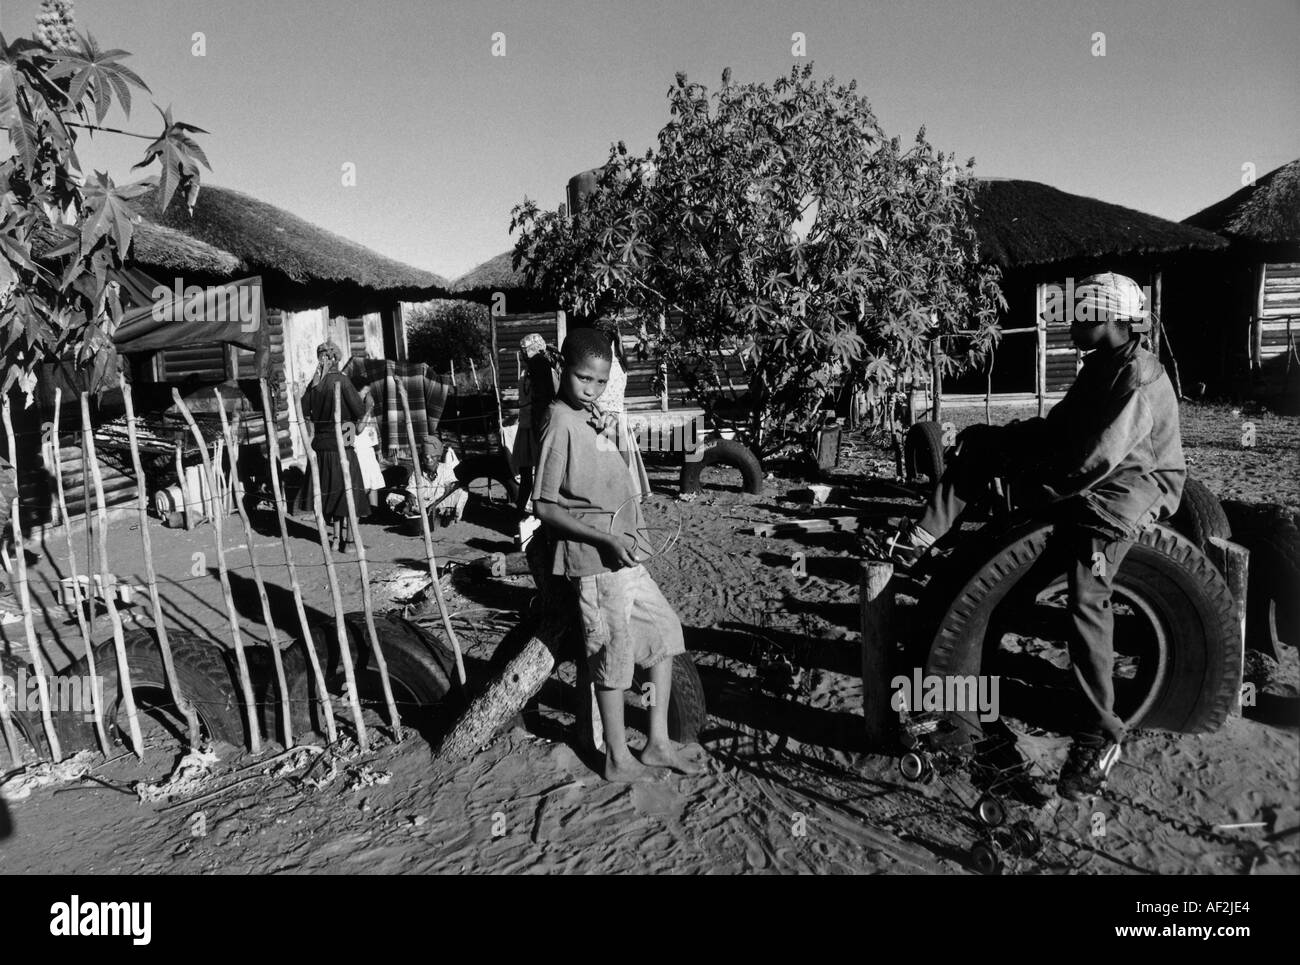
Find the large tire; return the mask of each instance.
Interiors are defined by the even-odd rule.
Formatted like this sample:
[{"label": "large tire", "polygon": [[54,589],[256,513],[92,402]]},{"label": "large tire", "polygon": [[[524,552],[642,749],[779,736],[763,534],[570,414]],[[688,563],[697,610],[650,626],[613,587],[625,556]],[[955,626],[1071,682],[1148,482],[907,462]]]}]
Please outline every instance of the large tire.
[{"label": "large tire", "polygon": [[1219,500],[1205,485],[1195,478],[1187,476],[1179,507],[1168,522],[1172,527],[1187,538],[1203,551],[1208,547],[1210,538],[1230,539],[1232,531],[1228,519]]},{"label": "large tire", "polygon": [[1292,514],[1279,505],[1246,504],[1230,501],[1223,505],[1232,525],[1232,539],[1250,551],[1248,575],[1246,630],[1247,646],[1277,658],[1279,643],[1300,647],[1300,601],[1297,597],[1297,589],[1300,585],[1300,531]]},{"label": "large tire", "polygon": [[927,477],[932,485],[937,483],[945,468],[945,460],[942,428],[939,423],[932,421],[923,421],[914,424],[907,432],[904,442],[904,466],[906,479],[910,482],[915,482],[922,476]]},{"label": "large tire", "polygon": [[763,471],[759,461],[752,451],[738,440],[711,440],[703,443],[694,451],[699,453],[699,458],[690,458],[695,454],[690,452],[683,464],[679,481],[679,491],[684,494],[700,493],[700,475],[705,467],[717,464],[730,466],[739,470],[742,475],[744,492],[750,494],[761,494],[763,490]]},{"label": "large tire", "polygon": [[498,483],[505,489],[512,505],[517,501],[519,489],[518,481],[503,453],[493,453],[471,455],[462,460],[456,465],[455,472],[458,481],[467,488],[476,480],[485,479]]},{"label": "large tire", "polygon": [[[194,706],[203,731],[213,740],[241,747],[245,741],[244,715],[238,686],[225,650],[214,643],[184,631],[169,629],[167,634],[181,693]],[[147,702],[184,735],[185,723],[170,696],[160,650],[152,630],[136,629],[125,632],[124,642],[132,689],[137,705]],[[116,725],[125,731],[125,716],[121,709],[121,691],[114,643],[111,638],[95,647],[96,669],[102,677],[106,733]],[[65,751],[96,746],[93,726],[79,714],[65,713],[59,717],[60,741]],[[68,675],[88,675],[88,661],[83,657],[64,672]],[[245,652],[252,654],[258,648],[251,647]]]},{"label": "large tire", "polygon": [[[23,740],[39,753],[49,756],[49,748],[45,736],[39,706],[34,708],[29,705],[26,710],[18,710],[16,706],[16,695],[10,697],[10,717],[16,731]],[[34,672],[32,668],[19,658],[7,653],[0,652],[0,672],[12,686],[17,687],[20,677],[20,672],[25,670],[29,680]],[[56,728],[58,727],[59,713],[53,715]],[[4,748],[4,738],[0,735],[0,748]],[[21,753],[15,748],[14,753]],[[35,692],[29,688],[28,693]]]},{"label": "large tire", "polygon": [[[1129,725],[1191,733],[1212,731],[1220,726],[1237,701],[1241,682],[1241,660],[1230,589],[1208,558],[1183,536],[1163,526],[1145,532],[1129,551],[1115,576],[1116,605],[1127,605],[1134,615],[1116,621],[1116,654],[1138,653],[1138,670],[1132,680],[1116,680],[1116,711]],[[958,588],[945,603],[931,595],[922,605],[941,614],[930,646],[929,665],[933,674],[957,673],[957,658],[971,647],[982,649],[986,667],[1017,607],[1024,608],[1049,588],[1064,584],[1065,565],[1052,554],[1045,554],[1052,527],[1032,522],[1001,535],[979,563],[950,585]]]},{"label": "large tire", "polygon": [[[693,659],[688,652],[673,657],[672,689],[670,695],[667,718],[669,738],[679,743],[697,743],[700,734],[707,722],[707,711],[703,686]],[[640,667],[635,667],[632,693],[640,693],[643,684],[648,681],[649,672]]]},{"label": "large tire", "polygon": [[[437,633],[391,612],[375,616],[376,634],[383,652],[398,712],[405,724],[421,729],[429,724],[436,710],[460,694],[453,650]],[[298,640],[284,653],[295,733],[325,732],[316,691],[302,642]],[[378,666],[371,648],[363,612],[355,611],[344,616],[361,704],[388,719]],[[312,626],[313,643],[331,694],[341,693],[345,680],[334,624]],[[346,702],[334,700],[336,719],[349,713]],[[268,701],[262,717],[267,720],[274,716],[274,704]],[[266,692],[274,695],[273,683]]]}]

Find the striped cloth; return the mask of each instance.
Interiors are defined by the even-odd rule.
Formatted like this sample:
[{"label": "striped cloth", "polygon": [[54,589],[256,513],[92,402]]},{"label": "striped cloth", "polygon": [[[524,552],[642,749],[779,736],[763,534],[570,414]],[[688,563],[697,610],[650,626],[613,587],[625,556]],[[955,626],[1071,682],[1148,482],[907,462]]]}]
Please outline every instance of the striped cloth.
[{"label": "striped cloth", "polygon": [[429,436],[437,440],[439,424],[448,395],[448,387],[429,376],[427,365],[423,363],[377,359],[354,359],[348,370],[354,386],[370,388],[379,425],[383,453],[390,461],[406,455],[408,440],[401,400],[397,387],[399,382],[405,386],[417,445],[422,445]]}]

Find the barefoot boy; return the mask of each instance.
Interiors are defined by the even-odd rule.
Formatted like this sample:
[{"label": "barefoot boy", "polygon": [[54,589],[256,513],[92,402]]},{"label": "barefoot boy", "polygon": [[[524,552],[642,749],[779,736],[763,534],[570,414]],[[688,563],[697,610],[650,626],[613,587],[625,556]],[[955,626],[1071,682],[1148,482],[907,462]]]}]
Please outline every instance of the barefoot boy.
[{"label": "barefoot boy", "polygon": [[[607,746],[603,774],[610,781],[628,782],[649,779],[657,766],[688,774],[700,773],[703,766],[683,755],[667,734],[667,711],[671,688],[673,655],[685,652],[679,619],[639,560],[649,554],[640,506],[632,490],[631,479],[620,453],[598,434],[602,424],[592,408],[605,389],[611,366],[610,340],[593,329],[573,329],[561,349],[564,366],[558,397],[545,414],[531,500],[555,547],[552,574],[565,576],[573,583],[579,605],[586,650]],[[624,726],[624,692],[632,686],[634,665],[649,669],[650,734],[639,761],[628,750]]]}]

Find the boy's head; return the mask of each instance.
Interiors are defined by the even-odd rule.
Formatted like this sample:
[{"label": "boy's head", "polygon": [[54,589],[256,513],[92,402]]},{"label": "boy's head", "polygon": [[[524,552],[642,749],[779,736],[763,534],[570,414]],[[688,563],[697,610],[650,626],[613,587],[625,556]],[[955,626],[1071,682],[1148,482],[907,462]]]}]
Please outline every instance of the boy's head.
[{"label": "boy's head", "polygon": [[568,333],[561,349],[564,368],[559,392],[566,402],[577,407],[583,407],[596,402],[606,389],[612,360],[611,344],[607,336],[592,328],[575,328]]},{"label": "boy's head", "polygon": [[1071,336],[1075,346],[1084,351],[1105,347],[1117,347],[1131,340],[1135,323],[1143,323],[1147,317],[1143,292],[1134,280],[1122,275],[1109,272],[1090,276],[1082,280],[1076,289],[1071,322]]}]

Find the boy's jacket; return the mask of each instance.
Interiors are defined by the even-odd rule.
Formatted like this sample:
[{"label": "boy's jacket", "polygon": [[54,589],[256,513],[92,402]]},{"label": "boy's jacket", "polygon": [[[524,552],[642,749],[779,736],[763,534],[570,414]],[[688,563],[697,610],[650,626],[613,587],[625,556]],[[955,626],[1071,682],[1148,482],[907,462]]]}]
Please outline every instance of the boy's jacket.
[{"label": "boy's jacket", "polygon": [[1049,499],[1080,498],[1083,514],[1114,535],[1132,539],[1157,520],[1170,516],[1180,505],[1187,467],[1181,445],[1177,397],[1159,359],[1133,340],[1115,349],[1098,349],[1089,354],[1072,387],[1044,420],[1031,420],[1040,426],[1036,434],[1049,454],[1044,481]]}]

